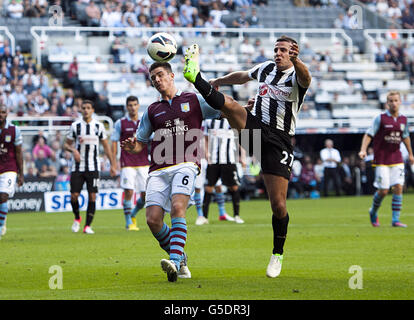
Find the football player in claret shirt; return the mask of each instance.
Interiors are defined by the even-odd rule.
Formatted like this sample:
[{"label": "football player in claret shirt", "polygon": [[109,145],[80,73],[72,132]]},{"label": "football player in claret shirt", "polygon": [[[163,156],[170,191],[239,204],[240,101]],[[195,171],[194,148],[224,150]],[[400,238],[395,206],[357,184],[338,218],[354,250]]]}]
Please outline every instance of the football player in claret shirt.
[{"label": "football player in claret shirt", "polygon": [[[139,229],[136,224],[136,215],[140,209],[144,208],[145,200],[145,187],[148,176],[149,165],[148,154],[148,148],[144,147],[140,153],[134,154],[129,153],[121,149],[120,161],[121,173],[120,184],[124,191],[123,207],[127,230],[138,231]],[[123,118],[116,120],[113,132],[111,136],[112,146],[112,152],[115,157],[118,149],[118,142],[122,141],[134,136],[138,127],[140,121],[138,119],[139,101],[136,96],[129,96],[126,101],[127,114]],[[135,190],[140,195],[136,202],[136,206],[132,209],[132,199]]]},{"label": "football player in claret shirt", "polygon": [[408,128],[407,118],[399,112],[401,101],[400,93],[396,91],[390,91],[387,96],[387,104],[388,110],[374,118],[373,123],[364,136],[359,154],[360,158],[363,159],[367,156],[367,149],[372,140],[373,142],[374,155],[373,166],[375,169],[375,176],[374,185],[377,189],[374,195],[372,205],[369,211],[372,226],[379,227],[378,210],[384,197],[388,194],[390,187],[392,188],[392,221],[391,225],[394,227],[407,227],[407,225],[400,222],[400,214],[402,206],[402,197],[405,174],[404,161],[399,147],[402,141],[408,150],[410,164],[414,164],[414,160]]},{"label": "football player in claret shirt", "polygon": [[[202,155],[202,149],[203,133],[201,129],[203,119],[220,117],[221,113],[209,106],[201,96],[194,93],[180,91],[176,88],[174,80],[175,76],[169,63],[163,62],[154,62],[150,68],[150,78],[155,88],[161,95],[160,99],[151,104],[144,113],[138,128],[136,137],[129,138],[121,142],[121,147],[131,153],[139,153],[149,142],[150,135],[155,134],[151,142],[151,160],[146,189],[146,216],[148,226],[161,247],[169,255],[169,259],[161,259],[162,270],[167,273],[168,281],[173,282],[179,278],[190,278],[191,274],[187,266],[187,257],[184,251],[187,239],[187,230],[186,211],[194,190],[195,179],[200,170],[200,162]],[[164,221],[164,212],[170,212],[171,218],[171,229]]]},{"label": "football player in claret shirt", "polygon": [[13,197],[15,190],[16,176],[18,185],[19,186],[23,185],[24,179],[23,173],[22,136],[19,128],[7,121],[8,111],[7,106],[3,105],[0,108],[0,238],[6,234],[6,222],[8,210],[8,199]]}]

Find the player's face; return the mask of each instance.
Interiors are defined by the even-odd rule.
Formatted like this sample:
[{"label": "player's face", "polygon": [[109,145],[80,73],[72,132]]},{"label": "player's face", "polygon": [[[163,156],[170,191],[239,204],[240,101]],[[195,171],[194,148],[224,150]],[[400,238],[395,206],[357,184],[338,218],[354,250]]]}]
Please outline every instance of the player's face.
[{"label": "player's face", "polygon": [[128,113],[130,117],[135,117],[138,113],[139,105],[137,101],[129,101],[126,107]]},{"label": "player's face", "polygon": [[401,103],[400,96],[398,95],[392,95],[387,98],[387,104],[391,113],[398,112]]},{"label": "player's face", "polygon": [[280,41],[275,44],[274,51],[274,60],[278,68],[278,69],[283,70],[291,67],[292,63],[289,56],[289,52],[291,45],[292,44],[286,41]]},{"label": "player's face", "polygon": [[7,108],[0,108],[0,123],[2,123],[6,121],[8,113],[7,110]]},{"label": "player's face", "polygon": [[92,116],[94,112],[94,110],[90,103],[84,103],[86,104],[82,104],[81,109],[82,110],[80,110],[84,119],[90,119]]},{"label": "player's face", "polygon": [[150,76],[152,83],[158,92],[162,93],[168,91],[173,86],[174,78],[174,74],[169,72],[165,69],[163,67],[159,67],[151,71]]}]

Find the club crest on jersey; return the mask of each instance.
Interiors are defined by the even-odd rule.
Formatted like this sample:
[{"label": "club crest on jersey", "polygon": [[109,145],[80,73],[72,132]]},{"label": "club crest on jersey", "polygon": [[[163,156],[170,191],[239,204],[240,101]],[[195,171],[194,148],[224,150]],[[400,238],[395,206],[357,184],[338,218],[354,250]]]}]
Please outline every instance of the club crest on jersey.
[{"label": "club crest on jersey", "polygon": [[184,112],[189,112],[190,110],[190,106],[188,102],[184,103],[182,103],[181,106],[181,111]]},{"label": "club crest on jersey", "polygon": [[10,135],[6,135],[5,137],[5,141],[6,143],[10,143],[11,141],[11,136]]}]

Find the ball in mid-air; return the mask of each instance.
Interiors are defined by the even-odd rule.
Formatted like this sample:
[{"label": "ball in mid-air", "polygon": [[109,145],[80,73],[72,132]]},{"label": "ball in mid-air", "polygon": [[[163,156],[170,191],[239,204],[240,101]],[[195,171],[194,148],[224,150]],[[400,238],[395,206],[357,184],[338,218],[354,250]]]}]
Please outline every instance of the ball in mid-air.
[{"label": "ball in mid-air", "polygon": [[171,35],[167,33],[156,33],[149,39],[147,47],[147,51],[149,55],[153,60],[157,61],[166,62],[171,60],[175,55],[177,51],[177,44],[175,38]]}]

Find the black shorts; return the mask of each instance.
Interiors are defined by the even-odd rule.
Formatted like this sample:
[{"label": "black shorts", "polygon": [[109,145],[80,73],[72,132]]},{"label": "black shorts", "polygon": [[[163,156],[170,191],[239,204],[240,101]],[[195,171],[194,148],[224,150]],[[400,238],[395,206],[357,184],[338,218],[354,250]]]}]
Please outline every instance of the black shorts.
[{"label": "black shorts", "polygon": [[98,191],[99,179],[99,172],[97,171],[91,171],[83,172],[75,171],[71,173],[70,183],[70,187],[71,193],[80,193],[85,182],[86,182],[88,192],[91,193],[97,193]]},{"label": "black shorts", "polygon": [[223,184],[228,187],[234,186],[240,184],[238,176],[236,164],[208,164],[206,172],[207,186],[215,186],[219,178],[221,178]]},{"label": "black shorts", "polygon": [[[293,148],[291,142],[291,137],[285,132],[271,127],[263,123],[247,110],[247,117],[245,129],[260,129],[261,135],[260,134],[261,151],[260,155],[255,154],[254,149],[255,142],[254,139],[253,130],[249,131],[249,146],[242,146],[246,149],[248,147],[250,157],[253,155],[260,161],[263,174],[264,173],[284,177],[289,180],[291,175],[291,170],[294,158],[293,153]],[[243,139],[239,141],[243,143]]]}]

